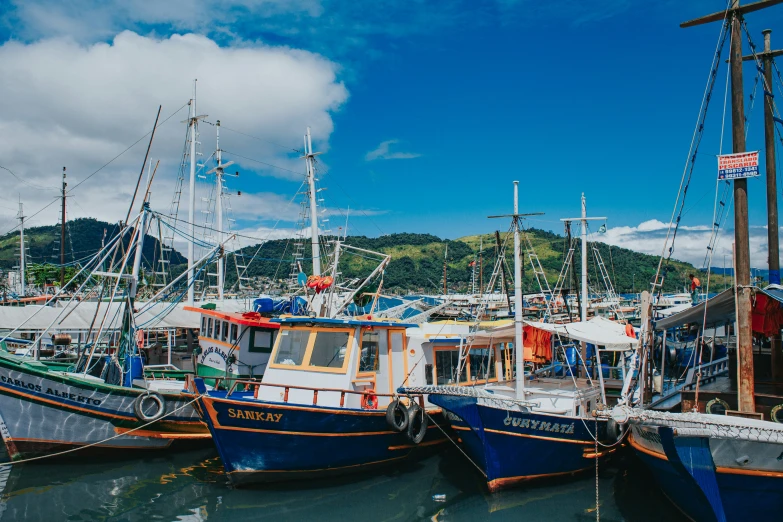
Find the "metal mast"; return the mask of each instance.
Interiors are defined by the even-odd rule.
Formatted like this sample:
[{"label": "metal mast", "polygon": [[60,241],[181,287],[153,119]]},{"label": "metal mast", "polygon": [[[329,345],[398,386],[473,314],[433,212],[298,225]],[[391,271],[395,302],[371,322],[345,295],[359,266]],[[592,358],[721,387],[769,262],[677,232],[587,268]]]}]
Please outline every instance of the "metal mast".
[{"label": "metal mast", "polygon": [[594,220],[606,220],[606,217],[587,217],[586,208],[586,199],[584,193],[581,194],[581,217],[577,218],[565,218],[560,220],[568,223],[572,221],[581,221],[581,288],[581,320],[586,322],[589,299],[589,293],[587,277],[588,273],[587,268],[587,260],[588,256],[587,243],[587,221]]},{"label": "metal mast", "polygon": [[[220,120],[216,121],[216,152],[217,166],[206,174],[215,173],[216,193],[217,233],[217,242],[222,245],[224,241],[223,220],[223,193],[225,168],[234,164],[234,160],[226,163],[222,163],[222,152],[219,141],[220,124]],[[217,283],[218,297],[221,302],[224,298],[225,274],[224,264],[225,254],[218,256],[217,267]]]},{"label": "metal mast", "polygon": [[20,222],[20,267],[19,265],[20,273],[20,297],[24,297],[26,292],[26,280],[25,276],[26,270],[26,252],[24,230],[24,221],[23,206],[20,196],[19,203],[19,211],[18,218]]},{"label": "metal mast", "polygon": [[514,309],[515,341],[514,341],[516,365],[516,399],[524,399],[525,395],[524,370],[524,358],[523,339],[522,332],[523,328],[522,303],[522,281],[520,256],[521,252],[519,229],[518,181],[514,181],[514,210],[513,223],[514,245]]},{"label": "metal mast", "polygon": [[61,207],[60,254],[60,288],[63,289],[65,282],[65,247],[66,213],[66,189],[67,185],[66,180],[66,167],[63,167],[62,172],[62,184]]},{"label": "metal mast", "polygon": [[187,300],[189,306],[194,306],[195,291],[195,287],[193,266],[195,253],[194,248],[194,244],[195,230],[194,226],[195,196],[195,178],[196,156],[196,130],[197,126],[196,109],[196,80],[194,80],[193,89],[193,95],[190,102],[190,116],[189,120],[190,134],[190,162],[189,183],[188,228],[189,232],[188,253],[188,272],[187,276],[188,284],[188,295]]},{"label": "metal mast", "polygon": [[311,140],[310,127],[307,127],[307,131],[304,142],[305,148],[305,158],[307,170],[307,177],[309,189],[311,232],[311,244],[313,271],[313,275],[321,276],[320,250],[316,194],[313,160],[316,155],[312,151],[312,144]]}]

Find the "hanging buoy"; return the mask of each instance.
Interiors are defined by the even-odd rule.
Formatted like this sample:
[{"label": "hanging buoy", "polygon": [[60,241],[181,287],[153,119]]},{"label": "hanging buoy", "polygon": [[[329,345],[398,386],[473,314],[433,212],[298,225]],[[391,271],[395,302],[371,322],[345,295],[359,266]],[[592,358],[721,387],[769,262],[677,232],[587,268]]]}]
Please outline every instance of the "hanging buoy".
[{"label": "hanging buoy", "polygon": [[138,348],[140,349],[144,347],[144,345],[145,335],[143,330],[140,329],[136,331],[136,343]]},{"label": "hanging buoy", "polygon": [[425,437],[428,425],[426,411],[414,402],[411,402],[411,405],[408,411],[408,422],[407,435],[410,441],[416,444],[421,443]]},{"label": "hanging buoy", "polygon": [[392,429],[397,432],[402,432],[408,427],[408,410],[404,404],[398,399],[396,399],[391,402],[387,408],[386,417],[387,422]]},{"label": "hanging buoy", "polygon": [[165,413],[165,399],[159,394],[155,392],[148,392],[138,396],[134,401],[133,406],[134,412],[139,420],[146,422],[152,422],[162,417]]}]

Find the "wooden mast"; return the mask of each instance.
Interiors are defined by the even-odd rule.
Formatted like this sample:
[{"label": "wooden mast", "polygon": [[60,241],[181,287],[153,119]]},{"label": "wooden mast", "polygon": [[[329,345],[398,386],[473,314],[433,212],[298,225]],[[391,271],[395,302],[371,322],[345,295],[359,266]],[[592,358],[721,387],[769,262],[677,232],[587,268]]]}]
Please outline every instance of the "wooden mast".
[{"label": "wooden mast", "polygon": [[[780,284],[779,231],[776,173],[775,120],[773,109],[773,83],[772,70],[774,66],[773,59],[777,56],[783,55],[783,50],[771,51],[771,29],[762,30],[764,38],[764,51],[755,55],[751,54],[743,57],[743,61],[754,61],[758,58],[762,60],[764,72],[764,101],[765,147],[766,181],[768,220],[768,258],[769,280],[770,284]],[[781,353],[781,336],[779,332],[770,338],[771,344],[771,364],[772,380],[779,383],[783,377],[783,353]]]},{"label": "wooden mast", "polygon": [[[735,274],[737,301],[738,401],[739,411],[746,413],[755,412],[753,351],[751,321],[752,306],[751,302],[748,211],[747,178],[733,180],[734,189],[736,268]],[[731,34],[730,59],[733,153],[741,153],[746,151],[746,145],[743,88],[742,53],[742,22],[743,14],[781,3],[783,0],[765,0],[741,6],[739,0],[732,0],[730,9],[726,12],[722,11],[683,23],[681,27],[690,27],[716,21],[729,20]]]}]

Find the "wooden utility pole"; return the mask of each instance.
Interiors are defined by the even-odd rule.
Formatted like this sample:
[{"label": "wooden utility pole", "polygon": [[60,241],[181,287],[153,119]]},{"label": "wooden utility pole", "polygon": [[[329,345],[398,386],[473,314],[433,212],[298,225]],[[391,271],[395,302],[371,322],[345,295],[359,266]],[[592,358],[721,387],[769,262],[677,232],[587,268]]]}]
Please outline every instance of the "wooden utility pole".
[{"label": "wooden utility pole", "polygon": [[[762,60],[764,72],[764,101],[765,147],[766,181],[768,220],[768,260],[769,284],[780,284],[779,229],[777,194],[776,169],[775,119],[773,109],[773,79],[772,70],[774,66],[773,59],[777,56],[783,55],[783,50],[771,51],[771,30],[767,29],[762,32],[764,39],[764,51],[755,55],[748,55],[743,57],[743,61],[755,61],[757,57]],[[781,336],[779,332],[771,338],[771,364],[772,380],[777,383],[783,379],[783,353],[781,353]]]},{"label": "wooden utility pole", "polygon": [[[755,412],[753,351],[751,321],[752,306],[751,302],[748,211],[747,179],[741,178],[733,181],[734,189],[736,268],[735,275],[737,298],[736,316],[737,320],[738,384],[738,407],[741,412]],[[765,0],[741,6],[739,0],[732,0],[728,12],[719,12],[683,23],[680,27],[690,27],[716,21],[727,20],[730,24],[730,60],[733,153],[741,153],[746,151],[745,121],[743,91],[742,50],[742,22],[743,14],[781,3],[783,0]]]},{"label": "wooden utility pole", "polygon": [[66,167],[63,167],[62,174],[62,185],[61,208],[60,254],[60,288],[62,289],[65,284],[65,248],[66,214],[66,189],[67,185],[66,180]]}]

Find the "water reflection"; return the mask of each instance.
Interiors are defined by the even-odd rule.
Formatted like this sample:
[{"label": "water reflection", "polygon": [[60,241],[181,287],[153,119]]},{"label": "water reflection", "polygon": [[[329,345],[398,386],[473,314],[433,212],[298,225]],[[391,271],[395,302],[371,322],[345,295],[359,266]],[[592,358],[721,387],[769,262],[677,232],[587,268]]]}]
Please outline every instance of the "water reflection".
[{"label": "water reflection", "polygon": [[[235,489],[229,486],[218,457],[211,449],[132,461],[38,464],[0,468],[0,521],[23,520],[133,521],[140,520],[234,522],[254,520],[296,521],[307,520],[376,520],[452,522],[474,520],[595,520],[596,479],[592,473],[568,480],[555,480],[495,494],[488,494],[479,475],[458,452],[449,451],[397,469],[365,476],[314,482],[292,483],[246,489]],[[632,458],[622,457],[600,469],[598,488],[602,521],[634,521],[681,520],[676,510],[665,501],[642,466]]]}]

